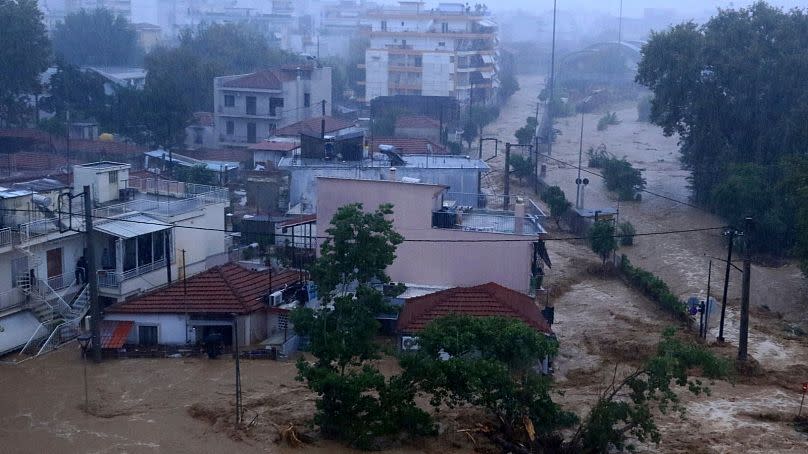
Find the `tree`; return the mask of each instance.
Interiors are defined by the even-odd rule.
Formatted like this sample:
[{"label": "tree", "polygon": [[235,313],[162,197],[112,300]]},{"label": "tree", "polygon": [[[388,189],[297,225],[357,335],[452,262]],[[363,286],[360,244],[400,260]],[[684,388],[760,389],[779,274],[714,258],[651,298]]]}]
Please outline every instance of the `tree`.
[{"label": "tree", "polygon": [[515,174],[521,183],[523,179],[531,176],[534,172],[534,167],[531,160],[520,155],[511,155],[510,158],[510,165],[513,169],[514,174]]},{"label": "tree", "polygon": [[532,143],[534,135],[535,128],[528,125],[525,125],[517,130],[515,133],[515,137],[520,145],[528,145]]},{"label": "tree", "polygon": [[216,173],[208,169],[206,164],[198,164],[190,167],[180,166],[175,166],[176,179],[180,181],[197,184],[212,185],[216,183]]},{"label": "tree", "polygon": [[54,52],[72,65],[118,66],[135,65],[142,57],[142,53],[138,46],[136,33],[127,19],[122,16],[116,16],[109,10],[101,8],[90,11],[83,9],[67,15],[63,22],[57,23],[53,36]]},{"label": "tree", "polygon": [[322,304],[320,309],[298,308],[291,314],[296,332],[309,338],[311,353],[318,359],[312,364],[301,358],[298,363],[298,379],[303,380],[319,396],[314,421],[325,436],[340,439],[362,448],[372,448],[375,437],[399,433],[424,434],[434,431],[430,416],[414,405],[415,387],[399,377],[386,378],[368,361],[378,357],[379,347],[374,339],[379,327],[375,315],[392,310],[375,284],[390,281],[384,269],[395,261],[395,248],[404,240],[386,217],[392,214],[392,205],[382,205],[373,213],[363,213],[361,204],[352,204],[339,208],[326,232],[328,236],[321,248],[321,255],[312,268],[312,277],[317,285]]},{"label": "tree", "polygon": [[542,198],[548,206],[550,210],[551,217],[553,217],[559,230],[560,228],[560,219],[569,209],[572,205],[567,199],[562,189],[557,186],[549,186],[542,194]]},{"label": "tree", "polygon": [[[723,209],[714,197],[714,190],[731,177],[737,164],[754,164],[767,168],[767,187],[777,187],[786,174],[774,171],[784,158],[806,155],[804,144],[808,142],[808,129],[804,120],[808,114],[808,79],[799,75],[808,72],[808,17],[803,10],[795,9],[787,12],[758,1],[748,8],[721,10],[702,27],[690,22],[653,34],[643,48],[636,81],[652,90],[650,120],[661,126],[666,135],[678,134],[681,146],[682,161],[692,173],[690,180],[696,201],[716,210]],[[778,197],[758,218],[770,220],[757,228],[760,234],[770,239],[785,233],[787,243],[793,244],[797,239],[796,229],[783,229],[782,214],[790,210],[784,204],[795,198],[792,193]],[[773,252],[784,249],[782,244],[763,242],[763,247],[771,247]]]},{"label": "tree", "polygon": [[469,115],[465,124],[462,136],[463,140],[467,142],[469,148],[471,148],[473,140],[481,134],[484,127],[495,120],[496,120],[499,115],[499,108],[492,106],[477,106],[471,108]]},{"label": "tree", "polygon": [[605,268],[605,263],[610,254],[617,249],[617,243],[615,239],[615,230],[613,224],[609,221],[600,220],[594,223],[589,232],[589,238],[591,249],[602,259],[602,263]]},{"label": "tree", "polygon": [[605,185],[608,190],[617,192],[618,196],[620,200],[634,200],[636,195],[645,188],[646,180],[643,178],[640,170],[633,167],[631,163],[623,159],[610,158],[602,161],[603,169],[603,174]]},{"label": "tree", "polygon": [[520,438],[527,426],[533,427],[540,436],[575,423],[576,419],[573,414],[564,411],[550,399],[551,381],[536,371],[536,367],[544,359],[557,353],[557,342],[519,320],[502,317],[474,317],[451,315],[434,320],[418,333],[418,349],[401,357],[404,378],[416,384],[420,390],[430,396],[430,403],[437,408],[443,405],[453,407],[466,404],[483,408],[501,423],[501,432],[509,438]]},{"label": "tree", "polygon": [[619,224],[618,226],[620,237],[620,246],[629,246],[634,244],[634,237],[636,233],[636,229],[630,222],[626,221]]},{"label": "tree", "polygon": [[0,126],[25,126],[31,117],[31,111],[27,97],[31,95],[38,95],[41,91],[39,75],[48,68],[50,52],[50,43],[47,37],[42,14],[38,8],[36,0],[0,0],[0,44],[0,81]]},{"label": "tree", "polygon": [[792,158],[785,161],[784,166],[786,170],[783,185],[789,188],[789,203],[796,208],[796,241],[794,247],[794,253],[799,258],[802,271],[804,275],[808,276],[808,157],[801,157],[799,158]]},{"label": "tree", "polygon": [[65,124],[68,109],[71,115],[71,121],[80,121],[95,120],[105,126],[109,123],[111,115],[110,108],[112,100],[105,92],[103,78],[95,72],[83,70],[60,59],[57,62],[57,71],[51,76],[49,94],[40,100],[40,109],[55,114],[59,122]]},{"label": "tree", "polygon": [[730,362],[716,357],[704,347],[684,342],[676,338],[674,328],[667,328],[664,333],[655,355],[620,381],[614,380],[601,391],[595,404],[574,435],[565,445],[569,452],[601,453],[633,448],[627,444],[629,437],[642,441],[649,440],[657,444],[662,439],[652,412],[654,407],[662,413],[673,411],[683,414],[685,409],[677,395],[678,388],[684,388],[695,395],[709,394],[710,390],[700,378],[691,378],[691,371],[699,368],[701,376],[711,379],[724,379],[730,375]]}]

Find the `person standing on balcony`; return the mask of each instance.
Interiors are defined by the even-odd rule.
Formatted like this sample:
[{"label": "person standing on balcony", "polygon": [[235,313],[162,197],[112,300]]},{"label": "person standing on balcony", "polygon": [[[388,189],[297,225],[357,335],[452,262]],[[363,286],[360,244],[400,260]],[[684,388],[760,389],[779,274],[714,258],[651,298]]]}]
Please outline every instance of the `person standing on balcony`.
[{"label": "person standing on balcony", "polygon": [[81,285],[87,281],[86,276],[87,263],[85,257],[81,256],[78,260],[76,264],[75,273],[75,279],[77,284]]}]

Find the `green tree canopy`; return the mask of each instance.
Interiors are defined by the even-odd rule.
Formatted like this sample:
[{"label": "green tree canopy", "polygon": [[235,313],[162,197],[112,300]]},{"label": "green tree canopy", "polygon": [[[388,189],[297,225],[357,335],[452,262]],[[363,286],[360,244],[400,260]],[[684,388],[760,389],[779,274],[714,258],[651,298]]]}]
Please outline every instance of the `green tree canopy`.
[{"label": "green tree canopy", "polygon": [[615,228],[611,222],[602,220],[594,223],[590,230],[589,235],[590,246],[593,252],[594,252],[601,258],[604,265],[610,254],[617,249],[617,243],[615,237]]},{"label": "green tree canopy", "polygon": [[549,207],[551,216],[555,221],[558,229],[560,227],[560,219],[569,209],[572,205],[567,199],[562,189],[557,186],[549,186],[542,194],[542,199]]},{"label": "green tree canopy", "polygon": [[47,69],[50,55],[50,45],[42,19],[42,14],[38,9],[36,0],[0,0],[0,63],[0,126],[16,126],[25,125],[30,118],[33,110],[29,107],[26,96],[41,93],[40,74]]},{"label": "green tree canopy", "polygon": [[54,114],[63,122],[66,118],[66,110],[70,109],[71,121],[94,120],[104,123],[108,121],[110,116],[109,109],[112,97],[106,95],[104,88],[105,79],[93,71],[85,71],[76,66],[59,59],[56,73],[51,76],[48,96],[42,98],[40,105],[41,109]]},{"label": "green tree canopy", "polygon": [[109,10],[101,8],[90,11],[83,9],[67,15],[63,21],[57,24],[53,34],[53,44],[56,55],[60,56],[70,63],[76,65],[107,66],[119,66],[132,65],[138,63],[142,54],[137,42],[136,33],[127,19],[122,16],[116,16]]}]

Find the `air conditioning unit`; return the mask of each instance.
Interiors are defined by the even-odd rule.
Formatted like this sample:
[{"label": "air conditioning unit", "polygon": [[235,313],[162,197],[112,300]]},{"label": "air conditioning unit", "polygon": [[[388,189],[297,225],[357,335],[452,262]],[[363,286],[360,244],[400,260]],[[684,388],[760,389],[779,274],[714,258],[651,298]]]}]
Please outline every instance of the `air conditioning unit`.
[{"label": "air conditioning unit", "polygon": [[283,301],[283,296],[282,291],[277,291],[269,295],[268,304],[271,307],[276,307],[282,305]]},{"label": "air conditioning unit", "polygon": [[402,336],[401,341],[401,351],[417,351],[419,348],[418,342],[418,338],[414,336]]}]

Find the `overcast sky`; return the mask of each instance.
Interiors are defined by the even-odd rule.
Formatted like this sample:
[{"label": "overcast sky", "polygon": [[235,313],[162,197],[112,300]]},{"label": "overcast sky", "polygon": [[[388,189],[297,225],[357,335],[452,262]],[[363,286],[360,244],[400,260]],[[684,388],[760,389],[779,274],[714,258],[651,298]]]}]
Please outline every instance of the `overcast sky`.
[{"label": "overcast sky", "polygon": [[[713,12],[719,7],[728,7],[732,6],[739,7],[751,4],[752,0],[729,1],[719,0],[623,0],[624,15],[639,17],[645,8],[672,8],[683,14],[689,12],[700,13],[706,11]],[[616,15],[619,10],[620,0],[557,0],[558,8],[612,12]],[[552,9],[553,0],[499,0],[495,1],[484,1],[493,9],[498,10],[519,8],[537,11]],[[808,4],[807,0],[769,0],[770,4],[787,8],[799,6],[804,8]],[[472,5],[475,1],[465,0]]]}]

